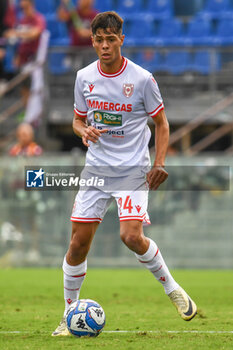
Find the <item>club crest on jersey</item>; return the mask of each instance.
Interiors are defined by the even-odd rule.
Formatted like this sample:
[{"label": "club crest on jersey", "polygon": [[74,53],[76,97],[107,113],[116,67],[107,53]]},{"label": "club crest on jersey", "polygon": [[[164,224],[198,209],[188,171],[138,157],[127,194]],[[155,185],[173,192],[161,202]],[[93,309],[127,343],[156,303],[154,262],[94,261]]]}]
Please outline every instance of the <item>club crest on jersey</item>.
[{"label": "club crest on jersey", "polygon": [[134,84],[123,84],[123,93],[127,98],[131,97],[134,91]]},{"label": "club crest on jersey", "polygon": [[95,86],[94,84],[90,84],[88,85],[89,87],[89,91],[92,92]]}]

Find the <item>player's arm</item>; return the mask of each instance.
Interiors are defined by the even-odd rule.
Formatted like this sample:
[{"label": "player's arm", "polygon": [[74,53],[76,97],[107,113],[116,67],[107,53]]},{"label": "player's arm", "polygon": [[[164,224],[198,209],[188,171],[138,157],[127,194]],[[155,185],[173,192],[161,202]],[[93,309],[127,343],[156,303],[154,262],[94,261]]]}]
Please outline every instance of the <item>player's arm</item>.
[{"label": "player's arm", "polygon": [[167,179],[168,175],[164,168],[165,164],[165,159],[169,141],[169,125],[164,110],[161,110],[153,119],[155,126],[155,155],[156,153],[155,160],[153,166],[151,170],[147,175],[147,179],[150,189],[155,190],[159,187],[159,185]]},{"label": "player's arm", "polygon": [[21,39],[28,40],[28,41],[36,39],[39,37],[43,30],[44,29],[38,26],[34,26],[36,27],[30,28],[30,30],[24,32],[18,31],[16,31],[17,35],[18,38]]},{"label": "player's arm", "polygon": [[96,143],[101,135],[103,133],[107,132],[107,129],[105,129],[99,130],[92,126],[87,124],[87,118],[80,117],[74,113],[73,124],[73,129],[75,134],[81,138],[82,138],[82,141],[85,146],[89,147],[91,145],[87,142],[90,141]]},{"label": "player's arm", "polygon": [[58,17],[61,21],[66,22],[70,21],[74,24],[73,25],[80,37],[85,39],[91,37],[91,29],[89,28],[85,28],[81,19],[76,10],[76,8],[71,0],[62,0],[57,12],[58,16]]},{"label": "player's arm", "polygon": [[64,6],[63,2],[61,2],[61,3],[57,10],[57,15],[60,21],[64,22],[68,22],[66,21],[70,20],[70,15],[69,13]]}]

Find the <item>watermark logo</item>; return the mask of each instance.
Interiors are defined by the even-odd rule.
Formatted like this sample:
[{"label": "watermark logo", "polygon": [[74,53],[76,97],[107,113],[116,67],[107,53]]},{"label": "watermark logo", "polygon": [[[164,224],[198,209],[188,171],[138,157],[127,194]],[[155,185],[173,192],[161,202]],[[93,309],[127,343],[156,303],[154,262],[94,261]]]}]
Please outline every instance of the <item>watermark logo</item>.
[{"label": "watermark logo", "polygon": [[[64,190],[81,190],[85,191],[89,189],[98,189],[110,192],[115,191],[127,191],[148,190],[148,185],[146,181],[147,174],[150,170],[150,166],[91,166],[82,167],[80,166],[52,166],[35,164],[25,167],[25,181],[24,179],[25,190],[31,191]],[[160,185],[158,190],[167,191],[193,191],[197,192],[202,191],[228,191],[230,188],[231,175],[229,166],[216,166],[197,165],[193,166],[167,166],[166,169],[169,174],[167,181]],[[114,130],[114,128],[108,130],[107,134],[113,137],[124,137],[124,130]],[[139,214],[142,210],[138,205],[136,209]],[[98,125],[97,128],[101,130],[103,127]]]},{"label": "watermark logo", "polygon": [[68,167],[42,166],[36,166],[32,167],[25,167],[25,189],[28,190],[67,190],[76,190],[78,189],[85,190],[90,187],[98,188],[101,187],[102,189],[105,184],[103,176],[98,176],[98,174],[93,174],[83,171],[82,167],[76,167],[76,171],[73,167],[66,166]]},{"label": "watermark logo", "polygon": [[44,187],[44,173],[45,173],[41,167],[39,170],[27,170],[26,175],[26,187],[29,188],[39,188]]}]

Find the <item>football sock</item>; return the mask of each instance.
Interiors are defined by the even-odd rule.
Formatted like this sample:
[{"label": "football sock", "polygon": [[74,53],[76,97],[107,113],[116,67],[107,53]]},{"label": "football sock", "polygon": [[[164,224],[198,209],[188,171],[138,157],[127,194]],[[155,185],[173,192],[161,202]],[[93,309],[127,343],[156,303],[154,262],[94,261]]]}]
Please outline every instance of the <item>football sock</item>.
[{"label": "football sock", "polygon": [[86,274],[87,266],[87,260],[86,260],[82,263],[76,266],[70,266],[67,262],[65,256],[63,263],[63,273],[64,289],[65,309],[64,314],[65,314],[69,307],[71,303],[72,303],[78,300],[82,283],[83,283]]},{"label": "football sock", "polygon": [[175,289],[179,288],[179,286],[173,278],[169,271],[167,266],[156,244],[153,240],[149,239],[150,240],[150,244],[148,249],[146,253],[142,255],[135,254],[137,258],[146,268],[150,270],[155,277],[163,286],[166,294],[170,294]]}]

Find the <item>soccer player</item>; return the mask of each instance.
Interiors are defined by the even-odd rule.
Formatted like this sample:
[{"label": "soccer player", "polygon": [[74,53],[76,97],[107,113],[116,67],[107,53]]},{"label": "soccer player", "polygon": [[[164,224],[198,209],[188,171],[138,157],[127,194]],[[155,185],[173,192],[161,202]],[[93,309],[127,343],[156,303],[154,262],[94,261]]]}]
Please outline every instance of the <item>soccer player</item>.
[{"label": "soccer player", "polygon": [[[148,191],[147,186],[155,191],[161,183],[165,181],[168,175],[164,168],[166,151],[169,139],[169,128],[164,109],[163,103],[157,83],[150,73],[121,55],[121,50],[124,40],[122,32],[123,20],[116,12],[105,12],[97,15],[92,22],[92,43],[98,56],[99,60],[78,71],[74,91],[75,97],[73,127],[75,134],[82,138],[83,144],[87,146],[86,165],[93,168],[106,166],[106,173],[114,167],[116,174],[107,174],[108,182],[112,183],[112,191],[99,188],[90,188],[77,194],[71,219],[72,223],[72,235],[68,251],[63,261],[65,310],[64,315],[57,329],[53,332],[52,336],[69,335],[65,321],[65,315],[71,303],[78,300],[81,287],[87,271],[87,255],[96,230],[113,198],[117,201],[120,224],[120,236],[125,245],[135,253],[136,257],[154,276],[158,280],[184,320],[190,320],[196,315],[197,309],[196,305],[182,288],[175,281],[169,271],[159,249],[154,241],[144,236],[143,229],[143,223],[149,223],[149,218],[147,213]],[[148,117],[152,118],[156,127],[155,137],[156,155],[152,168],[145,175],[136,169],[146,169],[150,164],[148,144],[151,135],[147,123]],[[119,168],[123,174],[118,183],[126,177],[127,169],[135,167],[135,176],[132,187],[128,190],[118,191],[114,181],[119,178]],[[130,179],[134,177],[131,170]]]}]

